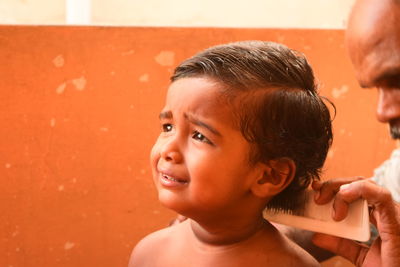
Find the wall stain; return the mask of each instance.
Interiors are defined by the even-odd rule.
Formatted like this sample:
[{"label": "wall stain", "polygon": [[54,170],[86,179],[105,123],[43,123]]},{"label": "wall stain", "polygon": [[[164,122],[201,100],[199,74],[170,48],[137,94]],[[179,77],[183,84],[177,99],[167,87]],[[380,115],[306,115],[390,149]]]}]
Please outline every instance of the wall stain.
[{"label": "wall stain", "polygon": [[156,57],[155,55],[155,60],[159,65],[164,66],[173,66],[175,61],[175,53],[171,51],[161,51]]},{"label": "wall stain", "polygon": [[53,59],[53,63],[55,67],[60,68],[64,66],[65,61],[63,55],[59,54],[61,55],[59,55],[55,58]]}]

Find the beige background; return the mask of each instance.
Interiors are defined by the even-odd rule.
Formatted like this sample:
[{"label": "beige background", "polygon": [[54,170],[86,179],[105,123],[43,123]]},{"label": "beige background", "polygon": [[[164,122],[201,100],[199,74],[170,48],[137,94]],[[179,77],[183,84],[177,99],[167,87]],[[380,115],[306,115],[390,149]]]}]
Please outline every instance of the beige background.
[{"label": "beige background", "polygon": [[[242,1],[220,0],[166,0],[81,0],[1,0],[0,5],[0,23],[5,24],[63,24],[67,23],[78,24],[119,25],[150,26],[197,26],[220,27],[261,27],[284,28],[315,28],[338,29],[343,28],[350,8],[354,0],[250,0]],[[75,11],[66,7],[76,6]],[[73,22],[67,18],[74,18]]]}]

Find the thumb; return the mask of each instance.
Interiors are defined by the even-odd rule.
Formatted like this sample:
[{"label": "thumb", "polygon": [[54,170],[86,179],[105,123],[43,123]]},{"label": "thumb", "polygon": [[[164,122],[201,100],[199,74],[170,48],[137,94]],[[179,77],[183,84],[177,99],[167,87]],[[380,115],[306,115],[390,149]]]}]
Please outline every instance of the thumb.
[{"label": "thumb", "polygon": [[346,239],[320,233],[316,233],[311,241],[317,246],[330,251],[335,254],[343,257],[347,259],[357,266],[361,266],[369,249],[366,245],[360,244],[354,241]]}]

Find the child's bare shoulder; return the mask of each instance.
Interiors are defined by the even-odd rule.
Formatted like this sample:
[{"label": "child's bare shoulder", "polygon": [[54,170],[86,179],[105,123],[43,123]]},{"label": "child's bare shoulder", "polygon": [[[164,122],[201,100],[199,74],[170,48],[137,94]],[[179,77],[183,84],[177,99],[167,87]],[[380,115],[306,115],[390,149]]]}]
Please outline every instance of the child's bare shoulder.
[{"label": "child's bare shoulder", "polygon": [[236,261],[244,261],[250,266],[276,266],[289,267],[293,266],[300,267],[309,267],[320,266],[318,262],[313,257],[300,247],[274,228],[267,227],[265,230],[253,238],[252,242],[246,242],[240,248],[240,250],[245,253],[236,252]]},{"label": "child's bare shoulder", "polygon": [[273,253],[275,254],[274,260],[276,260],[277,266],[289,266],[308,267],[321,266],[315,258],[314,258],[307,252],[299,246],[282,234],[281,234],[277,241],[278,246],[277,247],[277,253]]},{"label": "child's bare shoulder", "polygon": [[170,254],[168,251],[178,246],[180,242],[176,242],[181,238],[182,226],[180,224],[174,226],[165,228],[152,233],[140,240],[133,250],[130,259],[129,263],[129,267],[134,267],[138,266],[143,267],[149,266],[150,267],[159,266],[163,266],[168,259]]},{"label": "child's bare shoulder", "polygon": [[211,266],[255,266],[260,267],[267,266],[298,267],[309,267],[320,266],[318,262],[313,257],[300,247],[278,231],[279,230],[269,227],[255,235],[250,239],[230,249],[220,250],[218,257],[213,260],[220,263]]}]

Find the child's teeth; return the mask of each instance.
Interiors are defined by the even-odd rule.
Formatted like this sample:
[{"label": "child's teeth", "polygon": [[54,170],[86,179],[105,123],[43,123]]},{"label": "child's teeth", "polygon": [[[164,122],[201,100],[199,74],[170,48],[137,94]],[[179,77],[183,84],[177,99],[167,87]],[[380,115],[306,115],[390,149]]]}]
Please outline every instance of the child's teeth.
[{"label": "child's teeth", "polygon": [[165,178],[169,180],[177,182],[178,180],[175,179],[166,175],[164,175]]},{"label": "child's teeth", "polygon": [[166,179],[170,180],[171,181],[182,183],[187,183],[186,181],[173,178],[173,177],[163,174],[161,175]]}]

